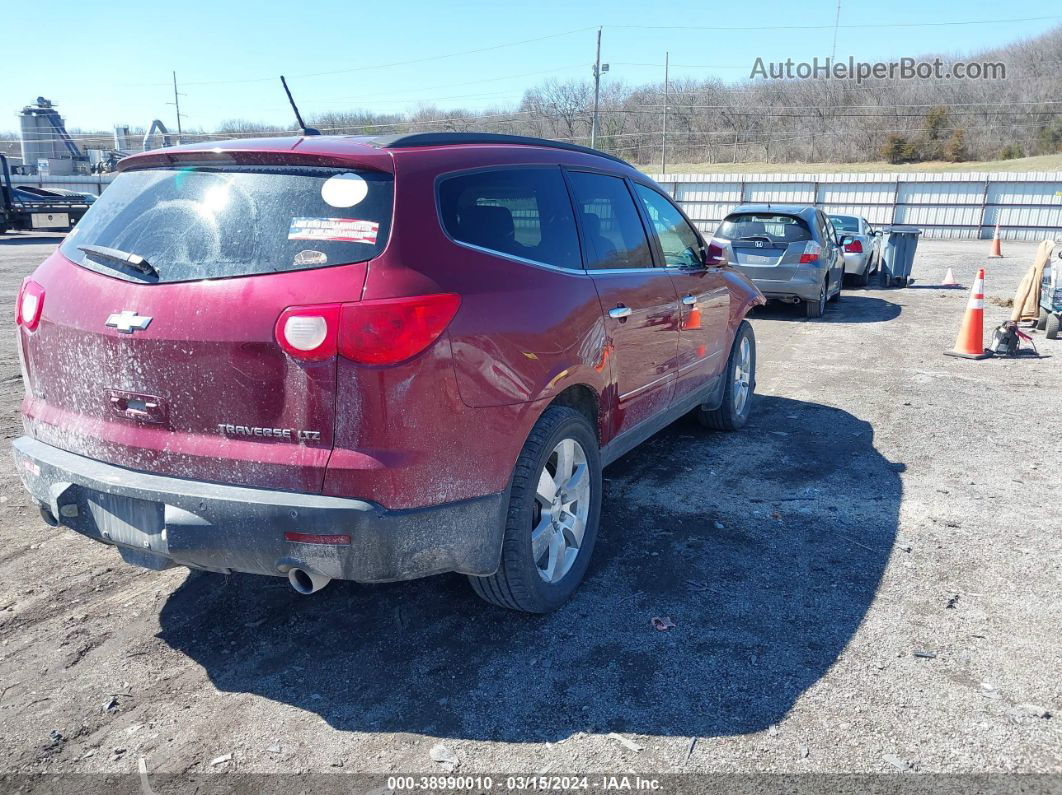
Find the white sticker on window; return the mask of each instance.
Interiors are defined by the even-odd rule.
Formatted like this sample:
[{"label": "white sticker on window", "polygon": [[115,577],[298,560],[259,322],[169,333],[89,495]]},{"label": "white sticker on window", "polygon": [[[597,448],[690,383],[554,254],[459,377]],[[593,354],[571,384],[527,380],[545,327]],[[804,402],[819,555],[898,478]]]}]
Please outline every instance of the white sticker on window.
[{"label": "white sticker on window", "polygon": [[323,252],[310,249],[299,251],[295,256],[293,262],[296,265],[310,265],[325,264],[327,261],[327,255]]},{"label": "white sticker on window", "polygon": [[322,184],[321,193],[323,200],[331,206],[339,208],[351,207],[362,201],[368,193],[368,184],[360,175],[353,173],[344,173],[330,177]]},{"label": "white sticker on window", "polygon": [[290,224],[288,240],[311,240],[362,243],[372,245],[376,243],[380,223],[364,220],[336,218],[319,218],[295,217]]}]

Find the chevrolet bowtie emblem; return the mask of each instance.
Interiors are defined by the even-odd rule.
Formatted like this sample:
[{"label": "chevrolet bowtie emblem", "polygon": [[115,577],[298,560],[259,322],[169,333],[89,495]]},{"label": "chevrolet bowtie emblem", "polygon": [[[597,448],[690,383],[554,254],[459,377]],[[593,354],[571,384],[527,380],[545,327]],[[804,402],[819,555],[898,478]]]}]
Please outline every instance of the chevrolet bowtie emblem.
[{"label": "chevrolet bowtie emblem", "polygon": [[153,318],[149,316],[139,316],[135,310],[125,310],[119,313],[113,313],[107,318],[105,326],[116,328],[120,332],[127,333],[131,333],[136,330],[145,330]]}]

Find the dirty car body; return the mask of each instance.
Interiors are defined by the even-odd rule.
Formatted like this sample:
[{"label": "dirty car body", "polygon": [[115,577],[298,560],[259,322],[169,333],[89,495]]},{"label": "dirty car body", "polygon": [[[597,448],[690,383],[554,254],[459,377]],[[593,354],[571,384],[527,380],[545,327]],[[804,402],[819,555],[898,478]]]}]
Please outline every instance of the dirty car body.
[{"label": "dirty car body", "polygon": [[[48,520],[115,547],[127,562],[155,569],[177,566],[287,576],[305,592],[332,577],[378,583],[454,571],[481,578],[498,571],[516,464],[535,425],[551,405],[573,408],[591,418],[603,464],[684,413],[722,399],[730,346],[747,310],[764,299],[698,237],[687,262],[668,263],[648,208],[665,199],[655,184],[623,162],[580,148],[503,137],[443,135],[382,139],[320,137],[250,140],[158,150],[122,160],[120,174],[69,238],[25,282],[19,297],[18,338],[26,393],[22,406],[25,434],[14,442],[17,470]],[[589,252],[609,247],[594,191],[581,205],[574,185],[605,180],[645,227],[641,260],[612,261],[613,268],[590,269]],[[607,311],[620,304],[633,312],[615,320]]]}]

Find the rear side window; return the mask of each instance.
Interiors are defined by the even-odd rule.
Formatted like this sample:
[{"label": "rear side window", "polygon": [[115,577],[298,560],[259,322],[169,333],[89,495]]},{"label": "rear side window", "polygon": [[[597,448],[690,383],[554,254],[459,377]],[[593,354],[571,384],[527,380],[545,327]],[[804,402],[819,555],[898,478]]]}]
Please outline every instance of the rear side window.
[{"label": "rear side window", "polygon": [[379,255],[387,241],[392,215],[393,176],[374,172],[311,168],[184,168],[143,170],[121,173],[89,210],[60,247],[63,255],[84,267],[127,279],[157,281],[136,271],[115,266],[113,259],[83,250],[81,246],[115,250],[143,258],[156,272],[161,283],[288,271],[364,261]]},{"label": "rear side window", "polygon": [[570,200],[559,168],[521,168],[484,171],[450,177],[440,182],[438,199],[441,219],[446,232],[455,241],[511,256],[557,267],[573,269],[581,268],[577,234]]},{"label": "rear side window", "polygon": [[788,243],[812,240],[811,232],[803,220],[795,216],[767,213],[738,213],[727,216],[716,235],[721,238],[734,241],[747,240],[757,240],[775,243]]},{"label": "rear side window", "polygon": [[569,172],[586,249],[587,267],[591,269],[645,268],[653,266],[648,243],[637,209],[624,181],[618,177],[582,172]]}]

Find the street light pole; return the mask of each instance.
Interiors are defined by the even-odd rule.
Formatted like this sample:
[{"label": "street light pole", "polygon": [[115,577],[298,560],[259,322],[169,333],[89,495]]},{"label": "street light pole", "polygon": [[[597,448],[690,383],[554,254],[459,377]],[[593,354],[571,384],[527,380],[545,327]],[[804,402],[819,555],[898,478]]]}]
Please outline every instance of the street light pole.
[{"label": "street light pole", "polygon": [[602,30],[600,26],[597,33],[596,59],[593,71],[594,75],[594,101],[590,142],[591,149],[595,147],[598,124],[599,96],[601,69],[601,40]]}]

